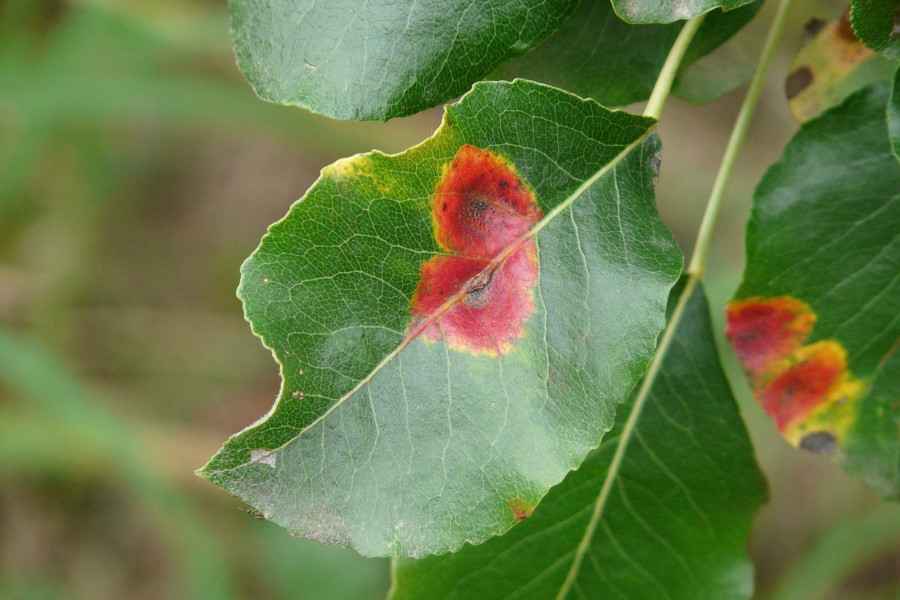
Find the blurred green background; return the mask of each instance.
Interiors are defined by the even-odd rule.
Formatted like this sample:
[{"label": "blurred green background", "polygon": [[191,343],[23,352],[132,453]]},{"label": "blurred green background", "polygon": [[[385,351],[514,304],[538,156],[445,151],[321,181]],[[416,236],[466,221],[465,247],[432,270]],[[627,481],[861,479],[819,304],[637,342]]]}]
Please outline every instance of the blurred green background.
[{"label": "blurred green background", "polygon": [[[193,474],[229,436],[268,412],[279,386],[276,364],[248,329],[234,294],[240,265],[265,232],[312,183],[321,167],[341,157],[371,149],[397,152],[427,137],[440,124],[440,109],[388,123],[341,123],[258,100],[236,69],[230,45],[226,3],[210,0],[0,0],[0,598],[203,598],[362,600],[382,598],[389,586],[388,563],[296,538],[245,511],[240,503]],[[758,566],[758,599],[900,599],[900,506],[885,504],[830,462],[789,448],[751,399],[728,350],[720,344],[771,489],[771,503],[759,517],[749,548]],[[808,16],[836,17],[841,3],[803,0],[797,6],[718,227],[707,283],[719,325],[720,310],[741,276],[743,230],[753,186],[797,127],[788,114],[780,86]],[[695,107],[673,99],[665,109],[660,130],[665,149],[659,189],[660,210],[688,254],[741,94],[737,92],[710,106]],[[755,57],[772,5],[738,39]]]}]

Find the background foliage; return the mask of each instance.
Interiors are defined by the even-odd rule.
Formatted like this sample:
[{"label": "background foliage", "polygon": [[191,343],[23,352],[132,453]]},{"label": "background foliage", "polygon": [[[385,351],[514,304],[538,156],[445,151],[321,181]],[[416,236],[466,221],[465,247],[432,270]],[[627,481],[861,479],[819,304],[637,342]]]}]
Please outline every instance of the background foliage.
[{"label": "background foliage", "polygon": [[[275,525],[249,517],[239,504],[192,474],[230,434],[268,411],[279,385],[269,354],[250,336],[234,295],[239,265],[258,243],[259,235],[313,182],[319,169],[340,157],[376,148],[390,152],[409,147],[433,132],[440,110],[388,123],[341,123],[258,101],[235,69],[224,2],[169,0],[149,4],[135,0],[24,1],[0,3],[0,525],[0,596],[19,598],[381,598],[388,587],[386,563],[287,536]],[[825,459],[796,452],[781,439],[741,384],[729,352],[723,352],[762,466],[771,486],[771,503],[758,517],[751,542],[760,598],[895,598],[900,592],[900,513]],[[657,195],[661,212],[687,253],[740,95],[701,109],[670,101],[659,132],[666,151]],[[798,126],[788,114],[780,83],[801,40],[802,21],[792,23],[719,226],[707,283],[717,335],[721,330],[720,308],[736,286],[743,261],[743,230],[752,188]],[[798,2],[793,14],[835,18],[843,9],[837,2]],[[739,37],[753,51],[762,27],[757,22]]]}]

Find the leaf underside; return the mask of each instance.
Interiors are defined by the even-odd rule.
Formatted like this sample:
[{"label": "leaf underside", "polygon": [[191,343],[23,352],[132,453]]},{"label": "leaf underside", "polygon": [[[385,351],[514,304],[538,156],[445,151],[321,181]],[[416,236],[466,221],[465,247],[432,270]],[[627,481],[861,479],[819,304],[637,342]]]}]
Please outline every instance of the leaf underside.
[{"label": "leaf underside", "polygon": [[[201,473],[298,535],[355,548],[365,554],[419,556],[456,549],[465,541],[479,542],[510,528],[594,448],[613,423],[614,414],[648,364],[664,319],[665,300],[681,269],[681,254],[655,210],[652,185],[659,144],[649,133],[654,121],[608,109],[547,86],[520,81],[479,84],[457,104],[448,106],[443,126],[426,142],[400,155],[363,154],[327,167],[315,185],[268,234],[244,266],[239,291],[248,320],[281,365],[283,385],[277,405],[266,419],[231,438]],[[411,306],[423,291],[419,277],[446,249],[436,242],[433,214],[435,189],[461,148],[472,146],[503,158],[535,195],[542,215],[533,238],[539,275],[530,296],[534,308],[508,350],[493,356],[418,337],[406,338],[415,325]]]},{"label": "leaf underside", "polygon": [[[698,285],[689,298],[660,372],[639,414],[633,411],[638,391],[618,410],[616,426],[579,469],[550,491],[531,517],[505,535],[449,555],[396,562],[396,582],[392,599],[478,600],[571,598],[688,599],[747,599],[752,593],[752,570],[745,547],[754,514],[766,498],[765,483],[755,463],[752,447],[727,381],[719,365],[705,295]],[[623,461],[617,467],[612,458],[621,445],[625,445]],[[630,435],[624,425],[627,421],[635,422]],[[610,491],[602,501],[604,487]]]}]

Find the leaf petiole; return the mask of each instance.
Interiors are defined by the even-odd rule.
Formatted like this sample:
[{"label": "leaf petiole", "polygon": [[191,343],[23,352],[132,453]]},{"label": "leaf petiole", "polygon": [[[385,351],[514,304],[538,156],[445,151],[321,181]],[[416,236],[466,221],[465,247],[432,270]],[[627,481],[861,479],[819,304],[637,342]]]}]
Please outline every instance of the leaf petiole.
[{"label": "leaf petiole", "polygon": [[709,198],[696,240],[691,260],[687,272],[690,277],[702,278],[705,266],[713,231],[734,166],[759,100],[770,64],[793,0],[782,0],[770,28],[738,116],[732,131]]},{"label": "leaf petiole", "polygon": [[692,40],[704,19],[705,13],[685,23],[668,54],[646,105],[643,115],[659,120],[663,106],[671,90],[672,85],[683,60],[685,54]]}]

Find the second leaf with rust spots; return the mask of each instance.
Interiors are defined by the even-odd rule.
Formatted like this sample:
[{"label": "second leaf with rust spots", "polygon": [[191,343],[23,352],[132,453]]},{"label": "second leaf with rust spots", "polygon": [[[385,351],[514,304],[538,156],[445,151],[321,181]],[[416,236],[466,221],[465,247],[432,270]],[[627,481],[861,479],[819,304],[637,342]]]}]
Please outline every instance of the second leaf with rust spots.
[{"label": "second leaf with rust spots", "polygon": [[789,441],[807,450],[835,455],[846,468],[888,498],[900,498],[900,357],[896,351],[900,337],[900,280],[897,276],[900,260],[900,166],[893,156],[884,115],[890,93],[886,82],[862,89],[837,106],[804,125],[757,188],[747,232],[747,264],[743,281],[727,310],[727,336],[746,373],[757,400]]},{"label": "second leaf with rust spots", "polygon": [[652,190],[653,158],[659,150],[651,119],[614,111],[541,84],[520,81],[480,84],[447,110],[441,129],[424,143],[394,157],[374,152],[334,164],[269,232],[243,267],[239,292],[250,324],[277,359],[284,379],[278,402],[268,417],[231,438],[201,473],[296,534],[357,549],[364,554],[420,556],[457,549],[466,541],[480,542],[513,526],[596,445],[613,423],[615,412],[651,359],[664,318],[666,297],[681,268],[681,254],[656,212]]}]

